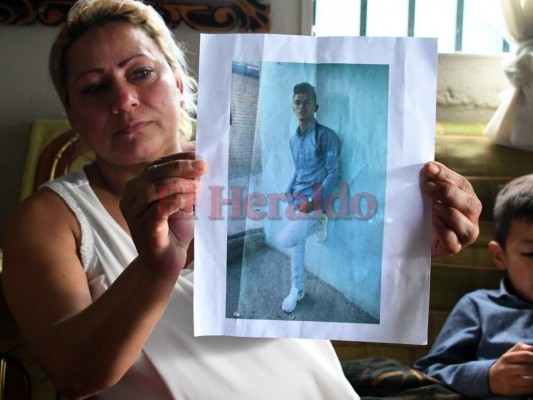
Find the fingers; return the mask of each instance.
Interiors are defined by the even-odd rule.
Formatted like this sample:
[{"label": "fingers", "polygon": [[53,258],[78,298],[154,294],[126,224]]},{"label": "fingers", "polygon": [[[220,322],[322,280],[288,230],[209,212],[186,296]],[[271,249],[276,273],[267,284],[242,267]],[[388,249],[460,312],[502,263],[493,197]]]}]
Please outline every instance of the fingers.
[{"label": "fingers", "polygon": [[430,194],[434,201],[437,201],[447,206],[452,207],[458,210],[469,219],[477,222],[481,209],[481,203],[477,197],[469,181],[462,176],[452,171],[440,163],[432,162],[424,166],[423,171],[428,178],[427,182],[423,186],[426,193]]},{"label": "fingers", "polygon": [[533,346],[526,344],[522,342],[518,342],[510,349],[505,353],[510,353],[518,351],[523,351],[532,352],[532,357],[533,355]]},{"label": "fingers", "polygon": [[[184,213],[189,214],[193,212],[193,207],[196,201],[199,187],[198,181],[189,181],[183,183],[167,185],[160,189],[157,211],[158,211],[158,217],[164,219],[168,219],[170,216],[179,217]],[[180,213],[177,215],[173,214]]]},{"label": "fingers", "polygon": [[457,236],[454,230],[449,227],[440,216],[433,214],[432,217],[432,235],[431,252],[432,256],[444,256],[458,253],[462,249],[463,245]]},{"label": "fingers", "polygon": [[533,376],[533,346],[528,345],[522,342],[517,342],[513,347],[508,350],[502,355],[498,361],[508,366],[512,366],[514,370],[514,375],[524,375]]},{"label": "fingers", "polygon": [[474,194],[474,190],[468,180],[461,175],[451,170],[443,164],[436,161],[432,161],[425,164],[422,170],[429,180],[446,182],[455,186],[466,192]]},{"label": "fingers", "polygon": [[533,389],[533,347],[529,345],[519,342],[500,357],[491,367],[489,371],[489,386],[493,394],[504,395],[519,395],[531,393]]},{"label": "fingers", "polygon": [[126,186],[125,193],[121,201],[121,209],[125,216],[137,218],[147,212],[157,212],[157,218],[167,219],[171,215],[181,210],[188,212],[192,211],[193,205],[196,199],[200,183],[195,179],[206,172],[206,162],[199,160],[194,160],[194,153],[180,153],[158,159],[151,164],[136,178],[130,181]]},{"label": "fingers", "polygon": [[137,217],[150,210],[152,205],[156,207],[154,211],[157,211],[157,217],[164,219],[181,209],[190,211],[197,197],[199,189],[199,182],[193,179],[179,178],[173,177],[155,181],[151,181],[145,178],[141,178],[129,182],[124,196],[121,201],[121,209],[125,215],[135,216]]},{"label": "fingers", "polygon": [[432,200],[433,241],[432,245],[433,255],[447,255],[456,253],[462,248],[474,242],[480,233],[478,223],[481,210],[481,204],[468,180],[462,176],[452,171],[442,164],[435,162],[429,162],[421,170],[427,180],[422,184],[422,189]]},{"label": "fingers", "polygon": [[464,211],[440,201],[434,201],[432,209],[433,214],[432,216],[434,226],[446,237],[451,241],[463,247],[464,247],[474,242],[477,238],[479,234],[479,228],[477,218],[469,217]]},{"label": "fingers", "polygon": [[203,175],[206,171],[206,163],[201,160],[194,160],[195,156],[193,152],[187,152],[185,153],[179,153],[160,158],[145,168],[143,175],[150,181],[155,181],[172,177],[177,177],[193,179]]}]

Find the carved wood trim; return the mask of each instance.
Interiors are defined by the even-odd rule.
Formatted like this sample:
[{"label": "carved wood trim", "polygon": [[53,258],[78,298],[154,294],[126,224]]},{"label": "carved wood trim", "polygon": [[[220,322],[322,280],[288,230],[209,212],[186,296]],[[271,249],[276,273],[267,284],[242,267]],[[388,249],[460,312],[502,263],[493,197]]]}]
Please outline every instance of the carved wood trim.
[{"label": "carved wood trim", "polygon": [[[237,31],[267,32],[270,28],[270,4],[262,4],[260,0],[153,0],[144,2],[152,5],[162,15],[169,27],[174,28],[183,23],[193,29],[203,31]],[[63,23],[69,10],[76,0],[3,0],[0,4],[0,24],[7,25],[29,25],[39,22],[45,25],[54,26]]]}]

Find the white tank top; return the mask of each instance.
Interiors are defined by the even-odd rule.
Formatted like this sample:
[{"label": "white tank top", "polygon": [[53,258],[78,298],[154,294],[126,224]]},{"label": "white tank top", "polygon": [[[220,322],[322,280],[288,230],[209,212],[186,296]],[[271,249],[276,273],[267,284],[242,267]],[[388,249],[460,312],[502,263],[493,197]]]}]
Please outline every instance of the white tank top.
[{"label": "white tank top", "polygon": [[[119,383],[99,395],[98,399],[143,400],[149,399],[240,400],[266,400],[289,399],[294,400],[355,399],[359,398],[344,376],[338,359],[329,341],[304,339],[269,339],[226,337],[193,337],[193,270],[185,269],[177,281],[168,307],[146,343],[141,356]],[[83,169],[44,184],[62,197],[79,222],[81,230],[80,258],[87,276],[93,300],[104,292],[137,255],[132,239],[107,212],[92,190]]]}]

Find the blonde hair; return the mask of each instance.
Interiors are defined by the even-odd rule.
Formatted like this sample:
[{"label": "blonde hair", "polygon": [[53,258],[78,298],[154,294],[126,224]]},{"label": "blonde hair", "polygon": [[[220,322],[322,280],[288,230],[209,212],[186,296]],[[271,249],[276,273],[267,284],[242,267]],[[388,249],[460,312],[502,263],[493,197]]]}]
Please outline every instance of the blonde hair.
[{"label": "blonde hair", "polygon": [[155,9],[136,0],[78,0],[70,10],[66,22],[61,29],[52,46],[49,57],[49,72],[56,90],[65,108],[69,107],[69,97],[66,83],[68,72],[66,62],[66,55],[71,46],[86,32],[104,25],[109,22],[124,21],[140,27],[144,30],[160,49],[176,77],[183,84],[183,103],[181,109],[181,113],[179,133],[182,141],[190,140],[194,133],[196,110],[196,93],[197,83],[190,73],[183,49],[176,42],[173,35]]}]

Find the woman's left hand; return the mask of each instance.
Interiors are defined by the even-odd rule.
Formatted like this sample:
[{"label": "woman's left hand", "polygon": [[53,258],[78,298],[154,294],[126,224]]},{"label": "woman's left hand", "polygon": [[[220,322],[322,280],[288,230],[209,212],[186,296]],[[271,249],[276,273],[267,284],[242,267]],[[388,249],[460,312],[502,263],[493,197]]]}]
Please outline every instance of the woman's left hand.
[{"label": "woman's left hand", "polygon": [[478,222],[482,207],[481,203],[467,179],[451,170],[439,162],[429,162],[424,165],[422,172],[428,179],[422,184],[422,190],[432,199],[432,235],[431,248],[432,256],[445,256],[454,254],[475,241],[479,234],[479,227]]}]

